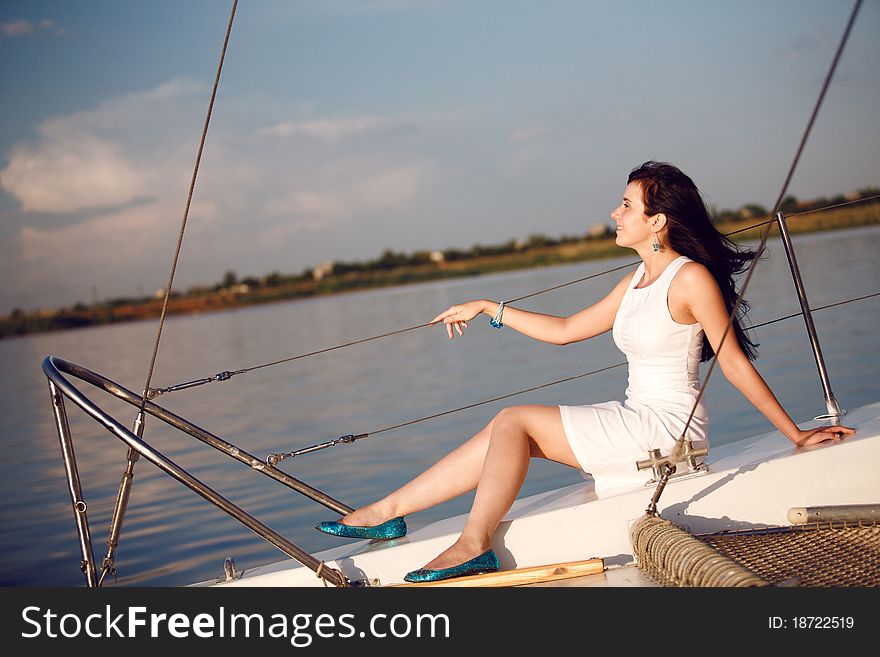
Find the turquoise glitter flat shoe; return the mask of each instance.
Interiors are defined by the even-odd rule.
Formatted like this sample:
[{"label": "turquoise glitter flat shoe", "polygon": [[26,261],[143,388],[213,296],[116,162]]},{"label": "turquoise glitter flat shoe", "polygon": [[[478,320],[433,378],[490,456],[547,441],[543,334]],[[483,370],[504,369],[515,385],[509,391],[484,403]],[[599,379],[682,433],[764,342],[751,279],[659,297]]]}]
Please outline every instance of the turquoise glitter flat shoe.
[{"label": "turquoise glitter flat shoe", "polygon": [[381,524],[369,527],[365,526],[355,526],[347,525],[337,521],[325,521],[318,524],[314,529],[335,536],[346,538],[390,540],[405,536],[407,531],[406,525],[402,517],[396,517]]},{"label": "turquoise glitter flat shoe", "polygon": [[500,563],[495,551],[491,549],[466,562],[449,568],[433,570],[429,569],[420,569],[410,572],[404,577],[405,581],[414,583],[438,581],[458,577],[498,571],[500,567]]}]

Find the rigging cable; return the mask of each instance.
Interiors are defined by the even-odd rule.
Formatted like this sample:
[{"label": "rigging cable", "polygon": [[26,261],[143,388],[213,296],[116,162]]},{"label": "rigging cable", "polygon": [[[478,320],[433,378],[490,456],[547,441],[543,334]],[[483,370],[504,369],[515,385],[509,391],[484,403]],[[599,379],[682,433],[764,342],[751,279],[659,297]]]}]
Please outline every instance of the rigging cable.
[{"label": "rigging cable", "polygon": [[[285,453],[272,453],[267,458],[267,464],[274,466],[283,459],[302,455],[341,444],[350,444],[360,439],[423,422],[429,420],[510,398],[519,395],[547,388],[556,385],[576,380],[624,366],[627,361],[623,361],[612,365],[509,393],[503,395],[406,421],[368,432],[357,434],[349,434],[319,444]],[[812,308],[812,313],[835,307],[875,297],[880,297],[880,291],[857,297]],[[751,330],[803,315],[802,311],[745,327],[745,330]]]},{"label": "rigging cable", "polygon": [[[225,381],[233,376],[314,356],[431,326],[432,322],[421,324],[351,341],[328,347],[236,370],[220,372],[212,376],[197,379],[165,387],[148,389],[147,399],[152,399],[164,394],[202,385],[216,381]],[[635,266],[639,261],[633,261],[619,266],[516,297],[505,303],[507,305],[618,271]],[[791,219],[809,214],[857,204],[863,204],[880,199],[880,193],[840,203],[791,214],[786,218]],[[775,223],[774,218],[725,233],[726,237]]]},{"label": "rigging cable", "polygon": [[[212,113],[238,0],[234,0],[229,19],[213,86],[207,113],[204,123],[177,241],[176,247],[163,300],[157,331],[142,395],[132,431],[139,438],[143,438],[146,406],[170,296],[188,217],[192,202],[193,194]],[[103,586],[104,579],[109,574],[116,578],[115,555],[132,485],[134,467],[140,453],[129,446],[125,471],[123,473],[112,516],[106,556],[102,560],[101,573],[97,586]]]},{"label": "rigging cable", "polygon": [[[141,405],[141,416],[147,399],[174,390],[178,390],[215,381],[226,380],[235,375],[414,330],[433,325],[431,322],[393,331],[331,347],[235,371],[225,371],[213,376],[161,389],[150,389],[150,384],[171,289],[201,156],[237,1],[235,0],[204,128],[168,285],[165,292],[160,322]],[[730,332],[755,269],[756,263],[765,250],[773,222],[769,220],[757,225],[767,225],[762,232],[756,254],[746,273],[744,282],[734,303],[725,329],[694,404],[668,464],[664,466],[663,474],[646,512],[647,515],[657,515],[656,504],[670,476],[675,470],[675,453],[683,450],[686,434],[718,359],[718,354]],[[856,0],[855,4],[825,80],[779,194],[773,206],[773,215],[780,208],[834,74],[862,1]],[[525,392],[533,391],[621,366],[626,363],[620,363],[608,367],[473,404],[398,424],[375,431],[372,435],[510,397]],[[287,457],[309,452],[342,443],[350,443],[372,434],[344,435],[336,440],[287,454],[271,454],[267,460],[272,465]],[[631,266],[636,263],[629,263],[619,267],[512,299],[512,303]],[[752,226],[734,232],[740,232],[756,227]]]},{"label": "rigging cable", "polygon": [[148,397],[163,328],[167,312],[168,303],[181,250],[185,231],[206,139],[215,101],[238,1],[234,0],[231,11],[217,69],[207,112],[202,131],[193,172],[189,188],[167,285],[165,290],[158,328],[150,361],[140,409],[140,417],[143,417],[145,407]]},{"label": "rigging cable", "polygon": [[[646,511],[646,516],[658,516],[657,503],[670,477],[676,470],[675,464],[686,448],[685,436],[695,413],[701,401],[710,378],[718,361],[718,354],[730,332],[755,269],[758,260],[766,248],[766,243],[772,226],[769,222],[762,232],[759,246],[745,276],[744,282],[734,303],[724,332],[709,366],[688,418],[667,462],[663,467],[663,473]],[[778,196],[773,206],[773,216],[778,211],[800,159],[826,94],[856,18],[862,0],[856,0],[845,29],[826,76],[820,92]]]}]

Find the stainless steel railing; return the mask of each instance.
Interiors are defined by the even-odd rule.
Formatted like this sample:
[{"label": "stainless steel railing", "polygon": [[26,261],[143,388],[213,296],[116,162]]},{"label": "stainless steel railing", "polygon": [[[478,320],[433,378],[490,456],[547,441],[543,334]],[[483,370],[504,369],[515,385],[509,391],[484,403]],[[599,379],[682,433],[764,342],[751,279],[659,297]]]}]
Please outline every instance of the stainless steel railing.
[{"label": "stainless steel railing", "polygon": [[[129,466],[135,459],[131,454],[136,453],[228,514],[289,556],[315,571],[317,575],[335,586],[346,586],[351,584],[342,573],[327,566],[196,478],[155,449],[100,408],[70,382],[63,374],[71,375],[139,408],[143,402],[142,398],[111,380],[86,368],[53,356],[44,358],[42,367],[48,381],[81,550],[81,568],[90,587],[100,586],[95,562],[87,517],[87,506],[83,498],[75,456],[74,445],[65,408],[66,397],[129,447]],[[347,514],[353,509],[338,501],[152,402],[146,402],[145,412],[180,430],[340,514]],[[112,554],[114,534],[117,540],[122,519],[119,507],[127,501],[127,492],[123,495],[122,489],[127,480],[123,478],[111,527],[111,543],[108,547],[108,555]]]},{"label": "stainless steel railing", "polygon": [[784,215],[783,211],[778,211],[775,215],[789,264],[795,288],[801,308],[812,351],[816,362],[826,404],[827,413],[816,417],[815,420],[829,420],[834,424],[839,424],[846,411],[841,409],[832,391],[828,370],[825,363],[811,311]]}]

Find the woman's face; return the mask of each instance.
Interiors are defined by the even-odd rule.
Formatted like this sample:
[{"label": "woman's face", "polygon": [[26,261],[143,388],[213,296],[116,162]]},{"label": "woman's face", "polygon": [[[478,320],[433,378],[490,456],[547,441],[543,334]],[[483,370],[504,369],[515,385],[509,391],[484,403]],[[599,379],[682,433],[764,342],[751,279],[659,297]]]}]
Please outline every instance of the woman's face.
[{"label": "woman's face", "polygon": [[652,241],[653,237],[650,227],[650,217],[645,213],[641,185],[635,180],[627,185],[621,204],[611,213],[611,218],[616,222],[616,244],[623,247],[636,248],[642,245],[648,246]]}]

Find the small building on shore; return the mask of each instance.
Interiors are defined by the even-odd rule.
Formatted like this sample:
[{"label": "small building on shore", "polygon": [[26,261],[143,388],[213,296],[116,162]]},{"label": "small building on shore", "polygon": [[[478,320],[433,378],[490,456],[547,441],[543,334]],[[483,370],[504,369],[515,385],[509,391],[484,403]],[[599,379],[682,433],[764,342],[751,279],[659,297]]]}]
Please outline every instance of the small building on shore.
[{"label": "small building on shore", "polygon": [[326,276],[332,273],[335,265],[335,261],[327,261],[314,267],[312,271],[312,276],[315,281],[320,281]]}]

